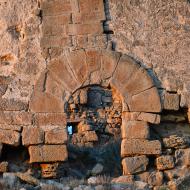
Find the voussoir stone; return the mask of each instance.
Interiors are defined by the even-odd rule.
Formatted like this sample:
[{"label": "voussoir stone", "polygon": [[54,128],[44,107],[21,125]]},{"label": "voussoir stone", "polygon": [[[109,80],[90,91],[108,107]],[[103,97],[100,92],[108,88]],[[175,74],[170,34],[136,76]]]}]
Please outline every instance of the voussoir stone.
[{"label": "voussoir stone", "polygon": [[126,121],[128,122],[123,121],[122,125],[121,129],[122,127],[122,138],[135,139],[145,139],[149,138],[150,134],[149,133],[149,127],[147,123],[142,121]]},{"label": "voussoir stone", "polygon": [[153,87],[140,93],[133,96],[131,98],[128,102],[128,100],[125,101],[127,102],[129,106],[129,110],[133,112],[148,112],[157,113],[161,112],[162,109],[161,104],[160,97],[156,88],[157,87]]},{"label": "voussoir stone", "polygon": [[45,143],[48,144],[65,144],[67,142],[68,138],[67,132],[66,128],[60,127],[56,127],[58,128],[55,128],[51,130],[45,132]]},{"label": "voussoir stone", "polygon": [[35,145],[44,143],[44,132],[41,128],[37,127],[24,127],[22,133],[22,141],[23,145],[27,146],[31,145]]},{"label": "voussoir stone", "polygon": [[161,145],[160,141],[156,140],[151,141],[142,139],[123,139],[121,145],[121,154],[122,158],[127,156],[136,155],[157,155],[161,154]]},{"label": "voussoir stone", "polygon": [[31,146],[29,147],[30,163],[39,162],[53,162],[62,161],[66,161],[68,157],[68,154],[66,145],[39,145],[37,146]]},{"label": "voussoir stone", "polygon": [[143,155],[144,156],[128,157],[127,157],[122,160],[123,172],[124,175],[134,174],[140,172],[146,171],[147,166],[149,162],[148,158],[147,157]]}]

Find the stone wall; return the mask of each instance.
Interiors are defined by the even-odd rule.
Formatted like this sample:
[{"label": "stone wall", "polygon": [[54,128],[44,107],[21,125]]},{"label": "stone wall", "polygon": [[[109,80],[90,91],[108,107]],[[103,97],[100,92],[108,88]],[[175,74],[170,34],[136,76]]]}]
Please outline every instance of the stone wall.
[{"label": "stone wall", "polygon": [[[55,168],[61,163],[66,163],[69,159],[68,144],[91,147],[102,146],[116,137],[122,140],[121,145],[121,155],[124,179],[129,183],[143,182],[151,188],[159,189],[163,184],[173,188],[181,183],[189,170],[189,153],[190,141],[188,114],[188,67],[189,3],[184,0],[180,1],[148,1],[134,0],[130,1],[124,0],[119,1],[109,0],[30,0],[24,1],[1,0],[0,5],[0,35],[2,44],[0,52],[0,135],[1,149],[7,145],[27,148],[29,155],[28,164],[36,163],[41,164],[43,175],[47,177],[56,176]],[[73,136],[68,135],[68,125],[75,127]],[[51,173],[47,172],[50,167]]]}]

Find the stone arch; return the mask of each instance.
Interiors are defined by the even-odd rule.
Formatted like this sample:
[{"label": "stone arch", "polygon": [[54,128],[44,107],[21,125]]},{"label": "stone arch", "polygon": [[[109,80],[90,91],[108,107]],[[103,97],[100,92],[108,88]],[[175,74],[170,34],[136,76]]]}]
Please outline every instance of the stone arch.
[{"label": "stone arch", "polygon": [[30,110],[35,113],[42,112],[48,113],[49,112],[64,112],[64,105],[70,95],[78,89],[84,86],[96,84],[106,86],[111,85],[119,91],[123,99],[123,105],[124,111],[135,112],[140,112],[157,113],[161,112],[161,104],[159,95],[157,89],[147,71],[138,64],[127,55],[112,51],[101,51],[91,50],[87,51],[83,50],[76,50],[78,51],[68,52],[59,57],[52,60],[48,63],[47,68],[42,74],[34,88],[34,91],[30,103]]},{"label": "stone arch", "polygon": [[[159,95],[153,81],[144,68],[143,68],[127,55],[112,51],[101,51],[91,50],[87,51],[83,50],[76,50],[78,51],[68,52],[57,58],[51,60],[46,69],[42,74],[35,86],[33,94],[30,103],[30,111],[36,114],[40,113],[62,114],[60,121],[65,121],[61,124],[65,125],[68,122],[64,107],[70,96],[80,88],[90,85],[100,85],[104,87],[110,86],[116,89],[120,93],[122,100],[122,126],[121,124],[122,135],[121,152],[123,171],[124,175],[130,172],[127,165],[130,160],[130,155],[144,155],[136,158],[141,159],[146,168],[149,159],[145,155],[157,155],[161,153],[161,145],[159,141],[150,141],[148,123],[159,123],[159,115],[153,113],[160,113],[162,108]],[[64,161],[67,156],[65,157],[54,161]],[[29,149],[30,155],[34,154],[32,149]],[[39,161],[31,158],[31,162]]]}]

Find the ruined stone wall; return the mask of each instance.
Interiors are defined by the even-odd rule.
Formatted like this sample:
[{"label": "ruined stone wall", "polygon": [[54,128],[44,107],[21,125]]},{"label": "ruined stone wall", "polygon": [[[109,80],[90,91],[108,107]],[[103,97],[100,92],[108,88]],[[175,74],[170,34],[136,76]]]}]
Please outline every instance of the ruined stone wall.
[{"label": "ruined stone wall", "polygon": [[[67,129],[67,125],[75,123],[77,130],[70,142],[76,145],[93,147],[104,138],[109,135],[118,136],[121,141],[121,158],[124,178],[117,179],[132,184],[136,181],[140,181],[151,188],[158,189],[164,184],[172,187],[177,186],[189,171],[190,139],[188,112],[188,104],[189,87],[188,83],[189,57],[188,39],[189,35],[189,3],[184,0],[180,1],[120,0],[29,0],[25,1],[13,0],[0,0],[0,35],[1,39],[0,56],[0,139],[2,151],[4,145],[27,147],[29,154],[28,163],[49,163],[54,164],[60,162],[68,161],[68,146],[70,138]],[[48,165],[41,164],[42,170]],[[119,102],[119,108],[113,107]],[[94,91],[88,94],[89,89]],[[101,145],[108,141],[103,140]],[[52,175],[57,176],[54,170]],[[46,174],[52,177],[51,172]],[[8,170],[3,168],[2,172]]]}]

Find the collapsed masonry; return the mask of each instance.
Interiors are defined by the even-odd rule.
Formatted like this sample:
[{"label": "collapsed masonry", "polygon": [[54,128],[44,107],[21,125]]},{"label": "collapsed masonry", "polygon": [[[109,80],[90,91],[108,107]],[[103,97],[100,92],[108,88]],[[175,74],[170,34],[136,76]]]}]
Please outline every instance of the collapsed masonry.
[{"label": "collapsed masonry", "polygon": [[[162,102],[157,89],[152,79],[144,68],[127,55],[111,50],[109,38],[104,32],[102,25],[106,19],[103,0],[72,0],[45,0],[41,3],[42,19],[42,30],[41,47],[47,66],[35,85],[31,99],[28,103],[2,98],[0,102],[0,132],[1,150],[4,145],[18,146],[22,145],[28,148],[30,163],[40,163],[45,177],[56,176],[56,163],[68,161],[68,144],[73,144],[79,146],[91,147],[100,146],[119,136],[122,138],[121,147],[121,153],[123,173],[128,181],[140,180],[146,182],[153,187],[160,186],[166,182],[173,184],[174,179],[186,175],[189,171],[190,159],[190,145],[187,132],[185,137],[182,131],[179,137],[177,131],[176,134],[165,133],[164,129],[172,124],[177,126],[188,122],[185,114],[178,116],[172,111],[170,115],[162,116],[160,125],[160,114],[163,108],[167,110],[180,110],[179,105],[180,99],[175,91],[167,92]],[[1,78],[1,88],[6,90],[8,78]],[[72,126],[71,137],[68,133],[68,126]],[[165,176],[167,180],[163,181]]]}]

